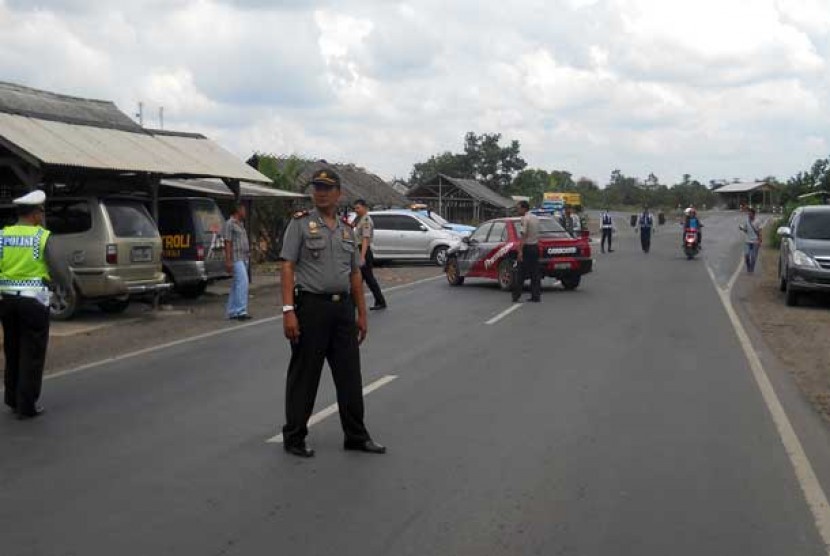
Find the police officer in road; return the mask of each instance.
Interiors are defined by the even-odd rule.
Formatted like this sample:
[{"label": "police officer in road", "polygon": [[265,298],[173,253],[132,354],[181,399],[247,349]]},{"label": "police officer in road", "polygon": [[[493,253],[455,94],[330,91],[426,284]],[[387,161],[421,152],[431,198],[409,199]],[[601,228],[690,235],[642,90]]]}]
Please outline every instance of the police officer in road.
[{"label": "police officer in road", "polygon": [[602,233],[601,240],[601,249],[602,253],[606,253],[606,241],[607,243],[607,251],[610,253],[614,252],[612,245],[614,229],[614,224],[612,216],[608,209],[605,209],[602,213],[600,218],[601,232]]},{"label": "police officer in road", "polygon": [[387,303],[373,272],[374,258],[371,246],[374,233],[374,225],[371,217],[368,213],[367,203],[363,199],[359,199],[354,202],[354,207],[357,217],[355,224],[355,235],[356,247],[359,252],[360,267],[362,276],[374,297],[374,304],[370,309],[371,311],[387,309]]},{"label": "police officer in road", "polygon": [[642,249],[645,253],[649,253],[651,245],[651,240],[654,228],[654,218],[648,207],[646,205],[643,212],[638,216],[637,225],[640,235]]},{"label": "police officer in road", "polygon": [[525,279],[529,277],[531,282],[531,295],[528,301],[535,302],[541,302],[541,271],[539,263],[539,219],[530,212],[529,202],[525,201],[520,201],[517,206],[518,213],[521,218],[521,237],[518,249],[518,272],[514,279],[512,295],[513,302],[519,302]]},{"label": "police officer in road", "polygon": [[4,402],[21,420],[35,418],[45,411],[38,403],[40,395],[50,327],[50,284],[52,275],[63,287],[71,287],[67,268],[55,255],[50,246],[50,232],[44,228],[45,220],[44,204],[46,197],[42,191],[37,190],[12,201],[17,208],[18,222],[0,231],[0,318],[3,324],[5,365]]},{"label": "police officer in road", "polygon": [[385,453],[387,449],[372,440],[364,424],[364,408],[359,346],[367,336],[367,317],[357,248],[352,229],[338,218],[336,212],[341,193],[340,177],[334,172],[325,168],[312,175],[314,210],[294,215],[285,233],[281,255],[283,261],[281,275],[285,335],[291,343],[292,353],[288,371],[286,389],[286,423],[282,429],[285,452],[301,457],[314,457],[314,451],[306,445],[307,423],[312,414],[324,361],[328,361],[334,379],[341,423],[345,436],[344,449],[379,454]]}]

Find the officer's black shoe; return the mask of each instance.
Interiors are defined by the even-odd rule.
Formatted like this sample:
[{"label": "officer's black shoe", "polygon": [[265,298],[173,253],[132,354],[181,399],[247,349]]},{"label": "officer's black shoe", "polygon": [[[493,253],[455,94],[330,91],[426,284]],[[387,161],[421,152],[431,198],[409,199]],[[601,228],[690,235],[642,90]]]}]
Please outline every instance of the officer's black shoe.
[{"label": "officer's black shoe", "polygon": [[44,414],[46,410],[41,406],[36,406],[32,411],[26,412],[18,412],[17,417],[20,420],[24,420],[33,419]]},{"label": "officer's black shoe", "polygon": [[358,451],[375,454],[385,454],[387,448],[371,440],[363,441],[350,441],[348,440],[344,442],[344,450],[349,451]]},{"label": "officer's black shoe", "polygon": [[238,315],[238,316],[234,318],[239,321],[247,321],[252,319],[254,317],[246,313],[244,314]]},{"label": "officer's black shoe", "polygon": [[540,298],[536,298],[530,297],[532,298],[528,298],[529,303],[530,302],[537,303],[541,302],[541,300]]},{"label": "officer's black shoe", "polygon": [[288,453],[299,457],[306,458],[311,458],[315,456],[315,451],[307,446],[304,442],[301,444],[290,445],[286,444],[284,446],[284,450]]},{"label": "officer's black shoe", "polygon": [[521,303],[521,302],[520,298],[516,297],[513,297],[512,300],[513,303]]},{"label": "officer's black shoe", "polygon": [[387,306],[384,302],[384,304],[377,304],[373,305],[370,309],[371,311],[384,310],[388,307]]}]

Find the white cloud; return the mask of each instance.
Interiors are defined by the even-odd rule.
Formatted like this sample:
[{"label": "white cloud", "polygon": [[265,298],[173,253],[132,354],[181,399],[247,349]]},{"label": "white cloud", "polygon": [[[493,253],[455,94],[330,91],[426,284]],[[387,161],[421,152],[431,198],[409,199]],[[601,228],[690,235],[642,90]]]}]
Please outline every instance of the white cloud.
[{"label": "white cloud", "polygon": [[829,11],[824,0],[519,0],[513,2],[340,0],[269,2],[265,0],[135,0],[126,4],[99,0],[0,0],[0,74],[4,79],[71,94],[113,99],[130,115],[142,99],[151,119],[158,106],[165,106],[167,127],[206,132],[246,158],[253,150],[301,154],[352,161],[390,176],[408,175],[412,164],[442,150],[459,150],[465,131],[497,132],[522,141],[524,155],[532,166],[563,169],[604,181],[615,167],[643,176],[652,171],[669,180],[687,171],[702,179],[732,176],[790,175],[826,153],[830,138]]}]

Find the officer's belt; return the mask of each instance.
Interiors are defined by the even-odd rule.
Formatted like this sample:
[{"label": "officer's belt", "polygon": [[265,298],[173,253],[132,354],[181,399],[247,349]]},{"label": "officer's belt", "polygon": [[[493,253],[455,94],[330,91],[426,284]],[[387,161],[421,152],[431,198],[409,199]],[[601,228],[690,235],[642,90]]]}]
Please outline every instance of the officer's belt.
[{"label": "officer's belt", "polygon": [[9,290],[4,290],[0,291],[0,295],[4,298],[23,298],[38,299],[47,288],[42,288],[38,289],[31,289]]},{"label": "officer's belt", "polygon": [[328,293],[324,294],[314,293],[303,291],[299,294],[301,298],[306,298],[306,297],[324,300],[332,302],[341,302],[349,300],[351,296],[349,293],[342,293],[332,294]]}]

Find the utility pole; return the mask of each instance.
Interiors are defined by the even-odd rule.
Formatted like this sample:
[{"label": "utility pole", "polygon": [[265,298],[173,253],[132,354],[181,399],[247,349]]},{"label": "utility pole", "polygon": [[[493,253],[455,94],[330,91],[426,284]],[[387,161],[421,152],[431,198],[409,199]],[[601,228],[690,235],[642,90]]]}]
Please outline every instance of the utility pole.
[{"label": "utility pole", "polygon": [[142,128],[144,126],[143,117],[144,107],[144,103],[141,101],[139,101],[138,106],[138,111],[136,115],[139,121],[139,124]]},{"label": "utility pole", "polygon": [[164,130],[164,107],[162,106],[160,107],[159,108],[159,122],[160,130]]}]

